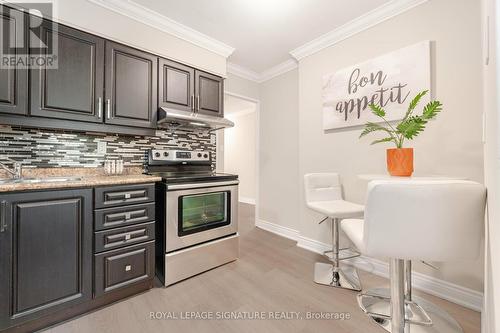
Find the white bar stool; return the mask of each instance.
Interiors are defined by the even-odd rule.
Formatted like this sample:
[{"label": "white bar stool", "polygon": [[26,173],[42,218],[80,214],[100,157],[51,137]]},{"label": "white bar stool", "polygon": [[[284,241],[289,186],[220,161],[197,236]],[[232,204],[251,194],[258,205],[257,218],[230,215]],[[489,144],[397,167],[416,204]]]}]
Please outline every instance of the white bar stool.
[{"label": "white bar stool", "polygon": [[381,326],[386,330],[393,333],[448,332],[463,332],[458,322],[443,310],[419,297],[411,297],[411,265],[404,265],[411,260],[420,260],[441,262],[474,259],[479,255],[481,236],[483,228],[486,193],[484,186],[474,182],[455,180],[444,180],[436,181],[422,180],[388,181],[373,181],[369,183],[365,215],[364,221],[356,219],[344,220],[342,229],[362,254],[374,257],[390,258],[390,291],[383,288],[376,288],[358,296],[360,307]]},{"label": "white bar stool", "polygon": [[[316,283],[350,290],[361,291],[361,286],[360,281],[356,269],[350,266],[340,267],[339,261],[359,256],[359,253],[353,251],[347,248],[343,249],[339,249],[339,225],[343,218],[363,217],[364,206],[360,205],[343,200],[339,175],[335,173],[312,173],[304,175],[305,189],[305,197],[307,206],[311,209],[326,216],[320,223],[320,224],[329,218],[332,222],[332,251],[324,251],[324,255],[332,262],[329,264],[315,262],[314,279]],[[342,255],[346,250],[350,250],[350,254],[346,255]]]}]

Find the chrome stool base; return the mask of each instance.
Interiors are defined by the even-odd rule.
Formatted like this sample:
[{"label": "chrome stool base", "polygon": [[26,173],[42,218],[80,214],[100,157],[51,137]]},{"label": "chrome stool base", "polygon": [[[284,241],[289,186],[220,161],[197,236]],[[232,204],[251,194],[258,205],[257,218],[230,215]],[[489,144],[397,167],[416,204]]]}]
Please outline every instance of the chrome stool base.
[{"label": "chrome stool base", "polygon": [[[405,332],[418,333],[459,333],[463,331],[458,322],[445,311],[432,303],[425,300],[417,296],[413,296],[413,302],[406,304],[406,315]],[[373,288],[362,294],[358,295],[358,302],[361,309],[370,316],[371,319],[385,330],[391,333],[391,327],[390,310],[391,306],[390,301],[390,289],[386,288]],[[429,325],[426,318],[428,316],[433,323]]]},{"label": "chrome stool base", "polygon": [[340,267],[334,268],[333,264],[322,263],[316,262],[314,270],[314,282],[319,284],[350,290],[357,291],[361,291],[361,285],[360,280],[358,276],[357,270],[353,267],[347,265]]}]

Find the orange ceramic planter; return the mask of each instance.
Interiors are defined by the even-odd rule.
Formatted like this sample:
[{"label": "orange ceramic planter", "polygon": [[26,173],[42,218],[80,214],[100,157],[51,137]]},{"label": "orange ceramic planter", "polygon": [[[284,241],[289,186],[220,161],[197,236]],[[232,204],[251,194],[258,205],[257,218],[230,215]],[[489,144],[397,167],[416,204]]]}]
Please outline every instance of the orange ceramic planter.
[{"label": "orange ceramic planter", "polygon": [[411,176],[413,172],[413,148],[393,148],[391,149],[387,149],[387,170],[391,176]]}]

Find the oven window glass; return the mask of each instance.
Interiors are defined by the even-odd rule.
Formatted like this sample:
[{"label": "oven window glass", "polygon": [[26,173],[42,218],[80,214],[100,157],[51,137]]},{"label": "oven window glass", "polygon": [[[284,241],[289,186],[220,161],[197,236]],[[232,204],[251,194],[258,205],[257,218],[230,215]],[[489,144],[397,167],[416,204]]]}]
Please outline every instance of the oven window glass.
[{"label": "oven window glass", "polygon": [[179,235],[185,235],[229,224],[229,202],[230,192],[216,192],[212,193],[189,195],[180,197],[179,214],[180,212],[179,221],[180,222]]}]

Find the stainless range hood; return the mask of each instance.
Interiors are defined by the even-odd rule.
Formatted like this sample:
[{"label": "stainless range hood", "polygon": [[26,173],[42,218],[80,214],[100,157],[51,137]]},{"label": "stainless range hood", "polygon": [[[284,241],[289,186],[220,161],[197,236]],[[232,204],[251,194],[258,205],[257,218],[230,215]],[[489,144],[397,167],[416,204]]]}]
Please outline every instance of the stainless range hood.
[{"label": "stainless range hood", "polygon": [[160,107],[158,114],[158,127],[162,128],[175,127],[202,128],[209,129],[214,131],[216,130],[234,126],[233,122],[225,118],[205,115],[197,113],[193,113]]}]

